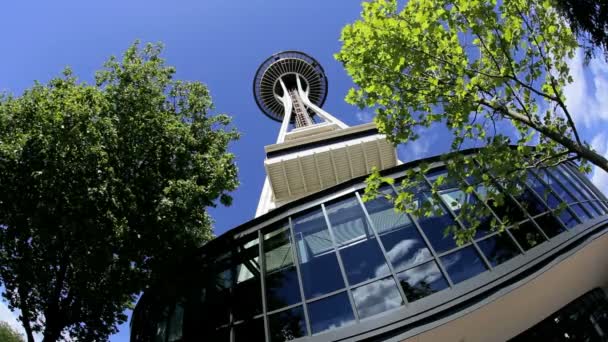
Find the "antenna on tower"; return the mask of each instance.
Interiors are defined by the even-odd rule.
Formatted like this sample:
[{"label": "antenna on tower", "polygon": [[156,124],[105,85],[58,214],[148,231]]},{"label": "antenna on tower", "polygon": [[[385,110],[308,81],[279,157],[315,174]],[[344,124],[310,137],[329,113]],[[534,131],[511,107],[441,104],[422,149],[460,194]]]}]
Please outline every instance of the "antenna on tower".
[{"label": "antenna on tower", "polygon": [[312,57],[304,53],[296,51],[286,51],[275,54],[264,61],[257,70],[253,84],[254,97],[258,106],[267,116],[276,121],[282,122],[277,142],[282,143],[291,123],[296,129],[315,125],[317,116],[326,121],[337,124],[341,128],[349,127],[342,122],[321,109],[327,96],[328,84],[327,78],[321,65]]}]

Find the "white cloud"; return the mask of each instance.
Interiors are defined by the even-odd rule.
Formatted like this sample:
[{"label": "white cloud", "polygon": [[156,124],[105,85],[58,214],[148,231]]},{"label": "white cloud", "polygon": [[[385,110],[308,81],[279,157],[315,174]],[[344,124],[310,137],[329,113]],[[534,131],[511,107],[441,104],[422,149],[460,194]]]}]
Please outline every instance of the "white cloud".
[{"label": "white cloud", "polygon": [[433,153],[439,153],[439,151],[435,150],[434,147],[438,147],[444,145],[445,141],[439,141],[439,135],[432,133],[430,134],[421,135],[417,140],[413,141],[409,141],[404,144],[400,144],[398,147],[398,154],[400,159],[404,162],[420,159],[428,156]]},{"label": "white cloud", "polygon": [[371,113],[367,111],[358,111],[355,115],[357,120],[360,122],[365,123],[371,122],[373,119],[374,115]]},{"label": "white cloud", "polygon": [[588,67],[584,65],[584,54],[581,49],[578,49],[573,59],[568,62],[573,79],[573,83],[569,84],[564,88],[564,92],[568,109],[572,114],[577,124],[589,128],[603,121],[608,121],[608,65],[603,58],[595,58],[590,61]]},{"label": "white cloud", "polygon": [[[594,167],[593,176],[592,174],[591,180],[604,194],[608,194],[608,173],[598,167]],[[603,132],[601,132],[592,139],[591,145],[598,153],[603,155],[608,158],[608,142],[606,134]]]},{"label": "white cloud", "polygon": [[[568,62],[573,82],[565,87],[566,104],[573,117],[583,139],[592,137],[591,146],[600,154],[608,157],[608,136],[606,132],[608,127],[608,65],[604,58],[595,58],[589,61],[589,65],[585,65],[584,54],[582,50],[578,49],[574,58]],[[591,180],[603,193],[608,193],[608,174],[598,167],[594,167]]]}]

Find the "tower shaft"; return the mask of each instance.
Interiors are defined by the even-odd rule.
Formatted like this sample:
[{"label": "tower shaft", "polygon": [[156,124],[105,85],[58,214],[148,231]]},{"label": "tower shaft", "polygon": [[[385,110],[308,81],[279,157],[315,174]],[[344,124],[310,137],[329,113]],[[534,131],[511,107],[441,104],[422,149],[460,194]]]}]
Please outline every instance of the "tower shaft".
[{"label": "tower shaft", "polygon": [[308,113],[305,107],[303,102],[298,93],[297,89],[290,89],[288,92],[291,99],[293,105],[293,109],[295,116],[295,125],[297,128],[302,127],[309,126],[313,124],[311,117]]}]

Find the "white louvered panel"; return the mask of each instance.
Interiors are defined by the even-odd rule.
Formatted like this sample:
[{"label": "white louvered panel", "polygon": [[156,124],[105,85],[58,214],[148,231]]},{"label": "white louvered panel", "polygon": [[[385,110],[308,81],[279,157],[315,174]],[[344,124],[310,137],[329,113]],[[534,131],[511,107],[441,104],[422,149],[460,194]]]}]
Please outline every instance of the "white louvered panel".
[{"label": "white louvered panel", "polygon": [[302,177],[300,171],[297,158],[293,158],[283,162],[285,169],[287,177],[288,184],[293,196],[305,193],[305,189]]},{"label": "white louvered panel", "polygon": [[314,192],[320,190],[321,186],[318,174],[315,165],[314,160],[312,155],[311,155],[300,158],[303,175],[302,175],[306,183],[307,188],[309,192]]},{"label": "white louvered panel", "polygon": [[345,181],[351,179],[351,174],[350,167],[345,149],[341,148],[342,149],[338,149],[332,150],[333,160],[336,167],[337,178],[340,183]]},{"label": "white louvered panel", "polygon": [[378,146],[375,141],[370,143],[366,143],[362,146],[365,151],[365,157],[367,160],[367,173],[371,172],[372,167],[376,167],[381,170],[382,165],[380,161],[381,156],[378,150]]},{"label": "white louvered panel", "polygon": [[330,158],[329,152],[325,152],[316,154],[317,162],[321,176],[324,188],[326,188],[337,184],[332,164]]},{"label": "white louvered panel", "polygon": [[353,171],[353,177],[358,177],[367,174],[366,169],[365,159],[363,153],[361,144],[355,144],[357,145],[352,145],[348,147],[349,151],[351,167]]}]

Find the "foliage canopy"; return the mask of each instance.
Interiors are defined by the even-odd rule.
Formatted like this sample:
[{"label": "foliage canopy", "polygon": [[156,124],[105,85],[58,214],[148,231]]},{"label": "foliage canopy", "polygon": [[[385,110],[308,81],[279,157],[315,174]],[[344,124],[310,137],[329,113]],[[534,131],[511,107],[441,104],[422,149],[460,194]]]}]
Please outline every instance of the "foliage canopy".
[{"label": "foliage canopy", "polygon": [[166,65],[160,55],[162,47],[149,44],[142,48],[136,43],[127,50],[121,60],[111,57],[96,75],[95,85],[80,84],[69,69],[47,84],[37,83],[18,97],[3,95],[0,99],[0,279],[5,288],[5,296],[11,308],[19,308],[29,342],[34,332],[42,332],[45,341],[55,341],[67,336],[80,341],[104,341],[127,318],[123,313],[149,281],[154,271],[170,260],[186,253],[212,238],[212,221],[205,209],[218,203],[229,205],[232,198],[226,193],[238,187],[237,171],[233,155],[227,152],[229,143],[238,138],[238,133],[228,127],[230,119],[227,115],[209,115],[212,104],[208,89],[201,83],[174,80],[175,68]]},{"label": "foliage canopy", "polygon": [[20,334],[7,323],[2,321],[1,323],[0,321],[0,341],[5,342],[23,342],[23,336]]},{"label": "foliage canopy", "polygon": [[[525,178],[528,169],[554,165],[567,160],[581,160],[581,170],[589,170],[589,161],[608,172],[608,160],[593,151],[579,136],[571,113],[565,104],[564,87],[572,81],[567,62],[574,54],[579,44],[567,23],[555,8],[552,0],[512,0],[508,1],[452,0],[410,0],[400,9],[397,0],[375,0],[363,3],[361,19],[345,27],[342,33],[343,47],[335,57],[343,63],[357,87],[350,90],[346,98],[348,102],[375,109],[375,121],[380,130],[395,144],[406,143],[417,139],[421,131],[432,126],[444,125],[451,134],[451,152],[457,152],[465,146],[485,147],[473,156],[466,157],[453,153],[446,156],[448,175],[437,178],[432,189],[434,195],[446,181],[458,184],[464,193],[472,193],[480,186],[489,191],[484,196],[487,203],[500,207],[505,199],[498,187],[504,187],[507,194],[516,195],[523,190],[518,181]],[[428,216],[433,206],[416,206],[413,202],[413,189],[429,165],[422,166],[410,172],[399,187],[399,195],[392,198],[402,210]],[[483,203],[472,205],[464,203],[459,214],[461,221],[471,223],[468,229],[449,228],[459,243],[467,241],[475,232],[481,215],[485,213]],[[389,180],[375,173],[368,179],[367,198],[374,197],[380,184]],[[509,223],[507,216],[495,228],[502,229]],[[472,180],[474,184],[468,185],[460,179]]]}]

